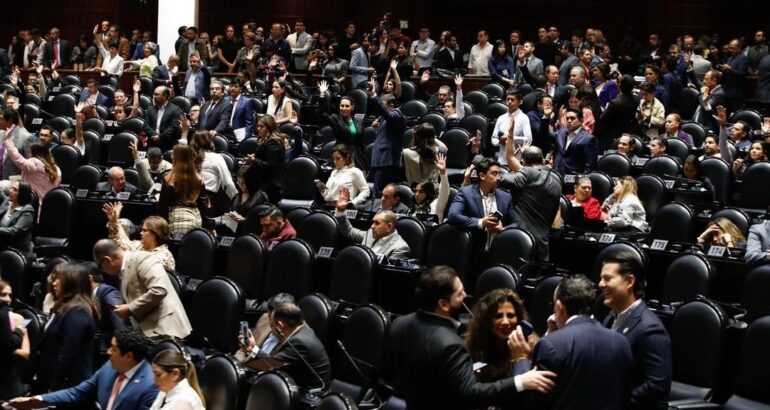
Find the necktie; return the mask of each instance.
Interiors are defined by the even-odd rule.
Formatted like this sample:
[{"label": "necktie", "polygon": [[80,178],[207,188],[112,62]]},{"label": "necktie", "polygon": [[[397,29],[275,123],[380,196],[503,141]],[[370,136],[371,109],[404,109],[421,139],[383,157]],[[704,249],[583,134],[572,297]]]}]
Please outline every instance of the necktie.
[{"label": "necktie", "polygon": [[236,111],[237,103],[238,99],[237,98],[233,100],[231,99],[232,110],[231,114],[230,123],[230,127],[232,127],[232,126],[234,115]]},{"label": "necktie", "polygon": [[119,374],[115,382],[112,390],[105,410],[112,410],[115,401],[120,391],[121,386],[126,377],[124,373],[119,373]]},{"label": "necktie", "polygon": [[59,67],[60,65],[59,41],[55,41],[53,45],[54,55],[54,62],[53,67],[54,69]]},{"label": "necktie", "polygon": [[528,66],[528,63],[530,59],[528,58],[526,58],[525,61],[525,66]]}]

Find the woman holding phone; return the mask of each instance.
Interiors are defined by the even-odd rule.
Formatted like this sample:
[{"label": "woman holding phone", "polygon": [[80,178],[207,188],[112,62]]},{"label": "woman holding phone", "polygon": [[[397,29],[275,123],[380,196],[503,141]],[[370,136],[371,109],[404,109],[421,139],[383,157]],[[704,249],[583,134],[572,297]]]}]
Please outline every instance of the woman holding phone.
[{"label": "woman holding phone", "polygon": [[526,359],[526,356],[514,354],[509,348],[508,341],[511,335],[520,325],[530,346],[534,346],[538,339],[528,321],[529,316],[520,297],[512,289],[497,289],[486,294],[474,305],[466,342],[471,357],[474,362],[482,362],[487,364],[476,372],[477,379],[482,382],[489,382],[511,377],[513,373],[513,364],[520,359]]}]

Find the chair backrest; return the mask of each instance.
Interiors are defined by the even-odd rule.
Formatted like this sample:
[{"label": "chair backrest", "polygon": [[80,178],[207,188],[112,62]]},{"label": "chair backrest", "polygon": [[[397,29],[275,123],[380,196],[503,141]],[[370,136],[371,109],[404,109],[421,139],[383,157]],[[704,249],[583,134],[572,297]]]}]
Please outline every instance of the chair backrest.
[{"label": "chair backrest", "polygon": [[446,127],[446,122],[445,118],[441,115],[436,113],[427,113],[418,119],[418,123],[427,123],[431,124],[434,128],[435,132],[437,136],[441,135],[444,131]]},{"label": "chair backrest", "polygon": [[312,246],[300,239],[292,239],[281,242],[274,247],[268,259],[268,265],[265,278],[265,287],[262,293],[267,296],[272,296],[282,291],[291,294],[296,298],[301,298],[310,292],[312,268],[316,258]]},{"label": "chair backrest", "polygon": [[710,263],[706,257],[700,254],[690,253],[679,257],[670,264],[666,272],[661,295],[660,301],[665,304],[670,304],[674,302],[685,302],[694,299],[699,295],[708,297],[709,284],[712,273],[712,268]]},{"label": "chair backrest", "polygon": [[152,95],[154,90],[153,83],[151,78],[146,76],[140,76],[139,79],[141,86],[141,94],[147,96]]},{"label": "chair backrest", "polygon": [[497,83],[488,83],[480,89],[485,92],[490,98],[503,99],[505,96],[505,91],[501,85]]},{"label": "chair backrest", "polygon": [[625,155],[617,153],[611,153],[603,156],[597,163],[597,170],[605,173],[612,177],[622,177],[630,174],[631,166],[632,165],[628,157]]},{"label": "chair backrest", "polygon": [[241,391],[242,379],[244,375],[239,363],[236,362],[233,357],[221,353],[217,353],[207,358],[198,372],[199,385],[202,392],[208,408],[212,409],[233,410],[237,409],[238,401]]},{"label": "chair backrest", "polygon": [[124,171],[125,178],[126,182],[131,184],[137,187],[140,187],[141,185],[139,173],[135,168],[125,168]]},{"label": "chair backrest", "polygon": [[721,204],[726,204],[730,199],[732,188],[733,178],[730,165],[721,158],[711,157],[703,160],[700,164],[700,171],[703,176],[709,178],[714,188],[714,199]]},{"label": "chair backrest", "polygon": [[[506,113],[507,113],[508,109],[506,105],[497,101],[486,106],[486,109],[478,114],[483,114],[488,120],[495,121],[497,120],[497,118]],[[474,106],[475,109],[475,103]]]},{"label": "chair backrest", "polygon": [[296,230],[301,226],[307,216],[312,212],[309,208],[305,207],[298,207],[293,209],[287,213],[285,213],[285,216]]},{"label": "chair backrest", "polygon": [[241,317],[245,307],[245,300],[240,287],[228,278],[218,276],[210,278],[198,286],[194,295],[192,307],[191,324],[193,328],[193,335],[201,338],[206,337],[211,345],[219,351],[232,352],[238,347],[237,337],[240,326]]},{"label": "chair backrest", "polygon": [[27,93],[26,96],[26,103],[36,105],[37,107],[41,107],[43,105],[43,101],[42,97],[38,94],[36,93]]},{"label": "chair backrest", "polygon": [[305,296],[299,300],[298,305],[305,321],[314,331],[319,340],[327,347],[330,340],[330,335],[334,321],[334,314],[332,302],[324,295],[316,293]]},{"label": "chair backrest", "polygon": [[434,231],[428,244],[426,259],[426,266],[445,265],[452,266],[464,282],[469,271],[471,238],[469,233],[461,230],[449,224],[440,224]]},{"label": "chair backrest", "polygon": [[328,212],[319,210],[313,212],[306,216],[300,225],[295,227],[298,237],[302,239],[312,246],[317,253],[321,247],[328,247],[335,248],[338,241],[338,229],[336,219]]},{"label": "chair backrest", "polygon": [[356,114],[367,114],[368,96],[364,90],[358,88],[354,88],[347,93],[347,95],[353,102],[354,108]]},{"label": "chair backrest", "polygon": [[686,142],[678,138],[668,138],[666,142],[667,142],[666,154],[675,158],[679,159],[680,162],[683,163],[689,154],[689,147]]},{"label": "chair backrest", "polygon": [[[333,150],[337,143],[335,140],[333,140],[326,142],[321,148],[319,155],[320,158],[329,161],[330,163],[332,162],[332,158]],[[324,128],[329,128],[330,130],[329,126]]]},{"label": "chair backrest", "polygon": [[738,362],[738,371],[734,379],[734,395],[725,403],[724,408],[731,410],[765,409],[770,406],[770,396],[767,387],[770,383],[767,370],[770,365],[770,356],[767,347],[770,343],[770,317],[762,317],[751,324],[745,334],[740,350],[740,356]]},{"label": "chair backrest", "polygon": [[239,145],[239,151],[241,155],[245,156],[250,154],[254,154],[257,150],[258,146],[258,139],[255,137],[249,137],[241,141]]},{"label": "chair backrest", "polygon": [[129,167],[133,165],[134,161],[130,147],[131,143],[137,143],[138,139],[135,133],[124,131],[113,136],[110,141],[107,159],[107,163],[125,167]]},{"label": "chair backrest", "polygon": [[534,91],[533,87],[530,84],[526,83],[520,83],[517,87],[517,88],[521,95],[523,97]]},{"label": "chair backrest", "polygon": [[588,176],[592,183],[592,196],[598,200],[601,203],[612,193],[614,188],[614,184],[610,176],[602,172],[598,172],[594,171],[596,172],[591,172]]},{"label": "chair backrest", "polygon": [[470,136],[466,130],[462,128],[453,128],[442,135],[441,140],[447,147],[447,155],[446,164],[447,168],[466,168],[469,163],[467,146]]},{"label": "chair backrest", "polygon": [[511,266],[503,264],[496,264],[486,269],[481,273],[476,281],[474,292],[474,299],[478,300],[491,291],[498,289],[509,289],[517,291],[520,279],[518,274]]},{"label": "chair backrest", "polygon": [[319,167],[318,163],[315,159],[305,156],[301,156],[290,161],[286,167],[285,175],[286,179],[282,193],[282,198],[292,199],[313,200],[318,192],[314,181],[317,177],[319,172]]},{"label": "chair backrest", "polygon": [[767,181],[770,181],[770,163],[764,162],[756,162],[748,166],[743,174],[739,198],[739,202],[740,206],[748,208],[757,208],[766,209],[770,203],[770,190],[766,189],[757,189],[757,187],[767,186]]},{"label": "chair backrest", "polygon": [[508,228],[496,235],[491,244],[487,254],[489,264],[503,264],[515,267],[519,267],[523,264],[522,259],[526,261],[534,259],[535,242],[533,236],[528,232],[519,228]]},{"label": "chair backrest", "polygon": [[484,92],[479,90],[475,90],[463,95],[463,100],[469,102],[473,106],[474,110],[473,112],[479,114],[484,114],[489,103],[489,99],[488,95]]},{"label": "chair backrest", "polygon": [[547,327],[547,319],[553,312],[552,304],[554,292],[556,288],[562,280],[562,276],[549,276],[542,279],[536,286],[528,309],[530,313],[532,324],[537,334],[545,334]]},{"label": "chair backrest", "polygon": [[734,123],[740,121],[747,123],[753,130],[761,130],[762,124],[762,116],[757,110],[751,109],[744,109],[739,111],[734,112],[730,119],[731,122]]},{"label": "chair backrest", "polygon": [[178,95],[173,97],[169,102],[177,106],[186,114],[188,114],[192,106],[192,103],[188,97],[182,95]]},{"label": "chair backrest", "polygon": [[299,388],[293,378],[283,371],[271,371],[261,373],[250,387],[246,402],[246,409],[293,410],[299,397]]},{"label": "chair backrest", "polygon": [[74,196],[68,189],[61,187],[57,187],[47,192],[43,199],[40,211],[40,217],[36,229],[36,233],[38,237],[68,238],[70,235],[72,223],[74,200]]},{"label": "chair backrest", "polygon": [[83,189],[94,190],[102,178],[101,170],[97,167],[90,164],[82,165],[75,170],[72,177],[72,181],[71,185],[73,189]]},{"label": "chair backrest", "polygon": [[419,261],[423,261],[426,243],[426,229],[422,222],[413,217],[404,217],[398,219],[396,222],[396,230],[403,240],[409,245],[410,251],[410,258],[416,259]]},{"label": "chair backrest", "polygon": [[726,325],[725,313],[715,304],[707,300],[695,300],[684,304],[675,311],[669,328],[672,344],[671,348],[672,358],[673,381],[669,399],[673,400],[684,399],[697,399],[706,400],[710,398],[717,381],[719,372]]},{"label": "chair backrest", "polygon": [[41,128],[42,122],[40,107],[37,105],[30,103],[24,103],[23,110],[25,125],[29,131],[36,132]]},{"label": "chair backrest", "polygon": [[214,138],[214,143],[215,151],[218,152],[227,152],[229,148],[229,145],[227,139],[221,135],[217,134]]},{"label": "chair backrest", "polygon": [[14,290],[14,292],[19,300],[26,293],[27,285],[26,274],[26,260],[22,254],[17,250],[13,248],[8,248],[1,252],[0,253],[0,271],[2,279],[8,282]]},{"label": "chair backrest", "polygon": [[[372,304],[357,307],[349,317],[341,338],[342,342],[352,357],[368,365],[359,366],[364,375],[370,373],[371,369],[379,367],[383,354],[386,332],[389,322],[388,315],[379,307]],[[351,383],[361,384],[362,380],[345,356],[340,354],[336,356],[334,363],[335,374],[334,378]]]},{"label": "chair backrest", "polygon": [[671,242],[693,242],[692,232],[693,215],[692,210],[684,204],[676,202],[672,202],[661,207],[655,214],[652,224],[650,234],[650,238],[667,240]]},{"label": "chair backrest", "polygon": [[465,129],[470,136],[475,136],[477,131],[481,131],[482,137],[482,142],[484,142],[488,136],[488,124],[487,120],[483,115],[479,114],[468,114],[461,119],[459,124],[461,128]]},{"label": "chair backrest", "polygon": [[209,232],[205,229],[197,228],[186,233],[182,239],[176,260],[176,268],[177,272],[190,278],[204,280],[213,276],[214,270],[214,265],[215,251],[217,244],[215,240]]},{"label": "chair backrest", "polygon": [[68,118],[63,116],[58,116],[53,118],[49,119],[47,125],[51,126],[54,130],[60,134],[65,130],[73,126]]},{"label": "chair backrest", "polygon": [[423,101],[419,100],[409,100],[400,106],[401,111],[406,118],[415,120],[427,114],[428,110],[427,106]]},{"label": "chair backrest", "polygon": [[73,118],[75,117],[75,106],[77,102],[76,98],[72,94],[66,93],[62,93],[54,97],[53,101],[49,104],[48,108],[48,112],[52,115],[57,116],[63,116]]},{"label": "chair backrest", "polygon": [[647,265],[647,256],[635,243],[624,241],[621,241],[612,243],[600,250],[595,259],[591,277],[592,281],[598,284],[603,262],[609,257],[616,255],[619,253],[627,253],[633,256],[640,265],[645,269]]},{"label": "chair backrest", "polygon": [[744,281],[741,297],[741,305],[748,311],[744,319],[749,323],[763,316],[770,314],[770,298],[767,297],[770,291],[770,265],[762,265],[751,270]]},{"label": "chair backrest", "polygon": [[145,119],[138,117],[134,117],[124,120],[121,124],[122,129],[133,133],[137,135],[141,134],[145,128]]},{"label": "chair backrest", "polygon": [[642,172],[648,174],[656,175],[660,177],[669,176],[679,176],[679,163],[673,158],[667,155],[663,155],[651,158],[644,164]]},{"label": "chair backrest", "polygon": [[96,164],[101,162],[101,136],[95,131],[89,130],[83,131],[83,135],[85,146],[85,162],[90,163]]},{"label": "chair backrest", "polygon": [[80,166],[82,159],[80,152],[78,149],[71,145],[58,145],[52,150],[52,154],[57,165],[61,171],[61,184],[70,184],[75,170]]},{"label": "chair backrest", "polygon": [[681,130],[686,132],[690,134],[693,138],[693,142],[694,148],[700,148],[705,140],[706,136],[706,131],[704,127],[700,124],[695,122],[684,122],[681,126]]},{"label": "chair backrest", "polygon": [[404,101],[414,100],[416,96],[416,89],[415,85],[411,82],[406,80],[401,80],[401,100]]},{"label": "chair backrest", "polygon": [[751,220],[748,214],[744,211],[738,208],[730,207],[726,207],[712,213],[709,222],[713,221],[719,218],[725,218],[731,221],[743,233],[744,237],[748,237],[749,229],[751,224]]},{"label": "chair backrest", "polygon": [[645,210],[647,222],[652,222],[659,208],[668,202],[667,195],[667,189],[663,180],[659,176],[645,174],[637,178],[636,180],[638,191],[638,197]]},{"label": "chair backrest", "polygon": [[318,410],[357,410],[358,408],[354,399],[343,393],[330,392],[323,397],[316,408]]},{"label": "chair backrest", "polygon": [[226,276],[239,285],[244,292],[246,298],[253,299],[260,299],[264,278],[264,271],[266,256],[266,251],[263,243],[255,234],[246,234],[235,239],[232,243],[228,255],[227,272]]},{"label": "chair backrest", "polygon": [[688,120],[692,119],[696,110],[698,106],[698,91],[688,87],[684,87],[681,92],[681,99],[679,103],[679,113],[683,120]]},{"label": "chair backrest", "polygon": [[357,304],[368,303],[372,295],[374,282],[374,276],[378,265],[375,254],[367,247],[357,244],[346,247],[337,254],[334,262],[329,290],[329,297],[333,300]]}]

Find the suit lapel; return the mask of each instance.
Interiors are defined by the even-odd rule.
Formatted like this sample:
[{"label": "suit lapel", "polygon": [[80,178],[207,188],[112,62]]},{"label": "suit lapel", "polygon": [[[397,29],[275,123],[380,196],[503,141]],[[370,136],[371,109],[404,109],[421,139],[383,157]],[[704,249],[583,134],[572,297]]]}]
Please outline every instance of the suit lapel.
[{"label": "suit lapel", "polygon": [[127,383],[123,389],[118,395],[115,399],[112,408],[114,410],[119,410],[122,402],[125,398],[133,395],[134,386],[140,384],[144,376],[143,371],[144,367],[148,365],[146,362],[143,362],[134,375],[129,379]]},{"label": "suit lapel", "polygon": [[478,185],[472,185],[471,190],[471,194],[474,201],[473,202],[477,209],[477,214],[482,218],[487,215],[484,215],[484,209],[480,189]]}]

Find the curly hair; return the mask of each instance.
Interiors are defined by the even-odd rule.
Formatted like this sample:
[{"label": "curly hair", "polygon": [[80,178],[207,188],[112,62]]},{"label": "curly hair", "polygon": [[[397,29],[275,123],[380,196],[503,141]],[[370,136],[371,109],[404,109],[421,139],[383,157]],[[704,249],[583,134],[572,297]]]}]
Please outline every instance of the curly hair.
[{"label": "curly hair", "polygon": [[466,338],[466,344],[472,360],[476,362],[484,362],[488,364],[477,376],[480,382],[495,381],[510,376],[512,367],[509,349],[505,340],[501,340],[494,335],[492,329],[492,324],[500,305],[507,302],[512,304],[516,315],[517,323],[530,318],[521,299],[517,293],[510,289],[497,289],[486,294],[475,304],[472,310],[472,316]]}]

